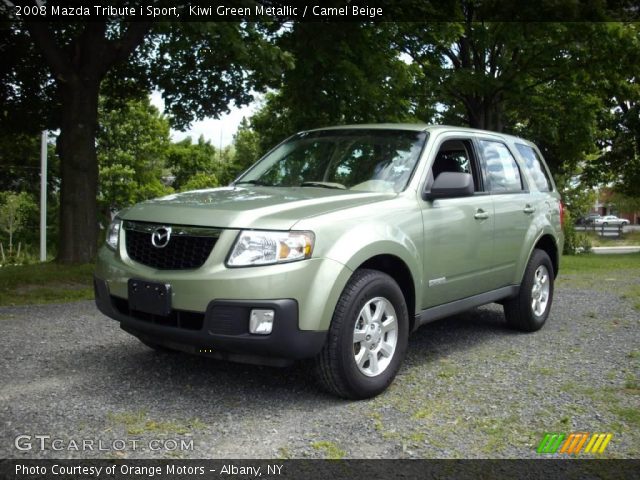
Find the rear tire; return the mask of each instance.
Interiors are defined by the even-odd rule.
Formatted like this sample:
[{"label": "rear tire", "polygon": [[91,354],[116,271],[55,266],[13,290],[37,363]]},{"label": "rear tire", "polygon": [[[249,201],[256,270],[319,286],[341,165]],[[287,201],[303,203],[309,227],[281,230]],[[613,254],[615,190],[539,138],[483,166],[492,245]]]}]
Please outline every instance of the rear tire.
[{"label": "rear tire", "polygon": [[551,260],[546,252],[536,248],[532,254],[527,265],[521,285],[517,296],[504,302],[504,311],[507,323],[512,328],[527,332],[533,332],[541,329],[548,317],[552,303],[554,286],[554,272]]},{"label": "rear tire", "polygon": [[329,331],[327,342],[316,359],[316,374],[323,387],[330,392],[341,397],[351,399],[364,399],[378,395],[388,387],[395,377],[405,356],[408,340],[408,312],[403,294],[396,282],[388,275],[375,270],[362,269],[355,272],[342,293],[335,310]]}]

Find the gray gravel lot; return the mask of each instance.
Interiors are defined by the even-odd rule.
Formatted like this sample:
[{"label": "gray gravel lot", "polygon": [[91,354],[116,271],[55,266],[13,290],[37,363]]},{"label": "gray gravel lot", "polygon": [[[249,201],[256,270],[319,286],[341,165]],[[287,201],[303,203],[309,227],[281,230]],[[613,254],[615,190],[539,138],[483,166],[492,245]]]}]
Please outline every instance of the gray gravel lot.
[{"label": "gray gravel lot", "polygon": [[[568,276],[558,283],[551,318],[543,330],[534,334],[515,333],[504,328],[501,306],[491,305],[426,326],[411,337],[407,359],[394,384],[385,394],[369,401],[351,402],[335,399],[317,388],[306,363],[285,369],[238,365],[184,354],[157,354],[120,330],[117,323],[101,315],[90,301],[60,305],[0,308],[0,458],[126,457],[207,458],[331,457],[382,458],[510,458],[537,457],[535,450],[544,432],[611,432],[615,435],[603,457],[640,458],[640,386],[640,318],[633,301],[623,298],[625,289],[640,285],[640,280],[622,272],[602,280]],[[94,440],[94,450],[40,450],[36,441],[32,450],[18,451],[13,440],[20,435],[44,434],[61,440],[58,445],[85,439]],[[149,449],[149,440],[192,442],[192,450]],[[125,449],[112,441],[126,439]],[[107,450],[98,450],[98,439]],[[130,440],[139,440],[134,451]]]}]

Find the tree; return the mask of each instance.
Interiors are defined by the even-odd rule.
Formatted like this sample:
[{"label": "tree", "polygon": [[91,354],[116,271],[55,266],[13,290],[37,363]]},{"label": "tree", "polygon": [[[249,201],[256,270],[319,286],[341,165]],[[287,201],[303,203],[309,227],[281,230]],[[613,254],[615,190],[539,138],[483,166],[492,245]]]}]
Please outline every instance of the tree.
[{"label": "tree", "polygon": [[202,172],[198,172],[189,178],[182,186],[181,190],[185,191],[211,188],[219,185],[219,181],[215,174]]},{"label": "tree", "polygon": [[295,24],[283,33],[277,44],[294,58],[294,67],[285,71],[280,89],[267,96],[263,108],[251,118],[252,128],[260,134],[260,152],[264,153],[288,136],[300,130],[338,124],[377,122],[398,122],[412,119],[413,81],[413,68],[400,58],[397,50],[391,42],[396,28],[393,23],[331,23],[301,22]]},{"label": "tree", "polygon": [[606,78],[602,81],[600,87],[603,92],[604,100],[599,111],[597,144],[599,148],[599,156],[586,166],[585,179],[593,184],[599,183],[611,185],[621,199],[626,198],[625,203],[634,203],[633,198],[640,199],[640,28],[637,23],[608,25],[610,35],[602,42],[604,53],[600,63],[607,72]]},{"label": "tree", "polygon": [[97,150],[100,169],[99,178],[99,203],[104,219],[109,222],[111,213],[124,207],[146,199],[170,193],[171,189],[165,186],[161,180],[170,143],[168,120],[150,103],[148,97],[141,100],[131,100],[120,108],[110,108],[106,100],[101,101],[99,110],[101,120],[97,136]]},{"label": "tree", "polygon": [[52,78],[56,85],[60,133],[57,146],[61,162],[61,199],[60,240],[58,252],[61,261],[71,263],[85,263],[91,261],[95,255],[97,246],[97,220],[98,166],[95,146],[98,112],[98,99],[102,82],[111,69],[128,58],[143,40],[150,28],[150,22],[133,23],[124,28],[109,28],[106,21],[97,21],[70,28],[61,28],[42,22],[27,22],[25,26],[51,72]]},{"label": "tree", "polygon": [[233,160],[229,165],[231,168],[230,174],[231,180],[254,164],[263,154],[260,144],[260,136],[251,126],[249,121],[244,116],[233,138],[234,155]]},{"label": "tree", "polygon": [[221,170],[222,165],[216,150],[209,141],[205,141],[204,137],[200,136],[197,143],[193,144],[190,136],[181,141],[173,144],[169,147],[167,155],[167,165],[175,178],[172,185],[177,190],[186,190],[190,188],[201,188],[218,186],[218,176]]},{"label": "tree", "polygon": [[[260,90],[277,71],[283,59],[265,38],[261,25],[250,23],[154,23],[142,21],[129,23],[109,18],[67,24],[14,19],[10,24],[3,23],[0,33],[2,56],[0,102],[6,107],[1,124],[18,131],[36,131],[46,127],[60,130],[57,147],[61,162],[61,230],[58,260],[67,263],[81,263],[93,260],[97,246],[97,220],[98,164],[95,146],[98,121],[98,101],[100,93],[115,102],[145,95],[154,87],[161,91],[174,126],[183,127],[193,120],[225,113],[231,100],[239,105],[249,102],[251,89]],[[41,123],[33,122],[33,118],[44,119]]]},{"label": "tree", "polygon": [[27,210],[36,208],[35,204],[29,195],[25,192],[18,193],[10,192],[2,192],[2,203],[0,203],[0,227],[4,232],[8,234],[9,257],[13,256],[14,235],[25,225],[25,219],[27,216]]},{"label": "tree", "polygon": [[619,213],[627,213],[636,212],[640,211],[640,196],[633,196],[633,197],[622,194],[618,192],[613,192],[609,198],[608,202],[610,206],[615,206],[616,211]]},{"label": "tree", "polygon": [[[586,67],[587,59],[580,55],[584,41],[597,27],[589,25],[545,22],[541,23],[484,22],[472,2],[464,3],[464,22],[452,23],[402,24],[398,46],[421,70],[423,83],[420,87],[421,92],[436,92],[436,100],[445,107],[439,114],[443,122],[502,132],[505,128],[507,111],[518,106],[522,108],[538,86],[558,83],[573,79],[574,70]],[[428,99],[434,99],[433,93],[424,96]]]},{"label": "tree", "polygon": [[[0,191],[25,191],[35,196],[39,195],[40,188],[41,148],[41,133],[27,134],[19,134],[3,131],[0,135]],[[59,188],[59,163],[53,144],[49,144],[47,157],[48,165],[48,190],[51,191]]]}]

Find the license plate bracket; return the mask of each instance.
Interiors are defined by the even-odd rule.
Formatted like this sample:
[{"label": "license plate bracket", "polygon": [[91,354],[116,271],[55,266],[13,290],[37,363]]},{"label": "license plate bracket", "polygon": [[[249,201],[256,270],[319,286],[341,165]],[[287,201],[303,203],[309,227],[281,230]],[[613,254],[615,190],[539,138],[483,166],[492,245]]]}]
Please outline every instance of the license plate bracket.
[{"label": "license plate bracket", "polygon": [[171,285],[135,279],[128,279],[128,300],[130,309],[150,314],[162,316],[168,316],[171,312]]}]

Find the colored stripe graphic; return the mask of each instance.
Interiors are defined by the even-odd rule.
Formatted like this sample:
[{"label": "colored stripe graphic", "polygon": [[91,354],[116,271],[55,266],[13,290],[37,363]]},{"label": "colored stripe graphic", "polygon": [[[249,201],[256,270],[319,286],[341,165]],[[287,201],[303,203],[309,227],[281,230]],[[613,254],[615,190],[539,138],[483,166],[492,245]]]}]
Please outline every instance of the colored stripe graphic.
[{"label": "colored stripe graphic", "polygon": [[585,449],[585,453],[603,453],[605,450],[612,437],[612,433],[603,433],[599,434],[595,433],[592,437]]},{"label": "colored stripe graphic", "polygon": [[[611,440],[613,435],[610,433],[601,433],[577,432],[571,433],[567,436],[564,434],[550,432],[552,433],[545,433],[537,449],[537,454],[551,454],[558,453],[572,455],[576,455],[583,451],[584,453],[599,454],[603,453]],[[582,450],[585,445],[587,446]]]},{"label": "colored stripe graphic", "polygon": [[589,433],[582,432],[580,433],[571,433],[563,445],[559,453],[578,454],[582,448],[583,445],[589,437]]},{"label": "colored stripe graphic", "polygon": [[552,454],[556,452],[565,436],[564,434],[551,433],[547,433],[544,437],[538,448],[537,452],[539,453]]}]

